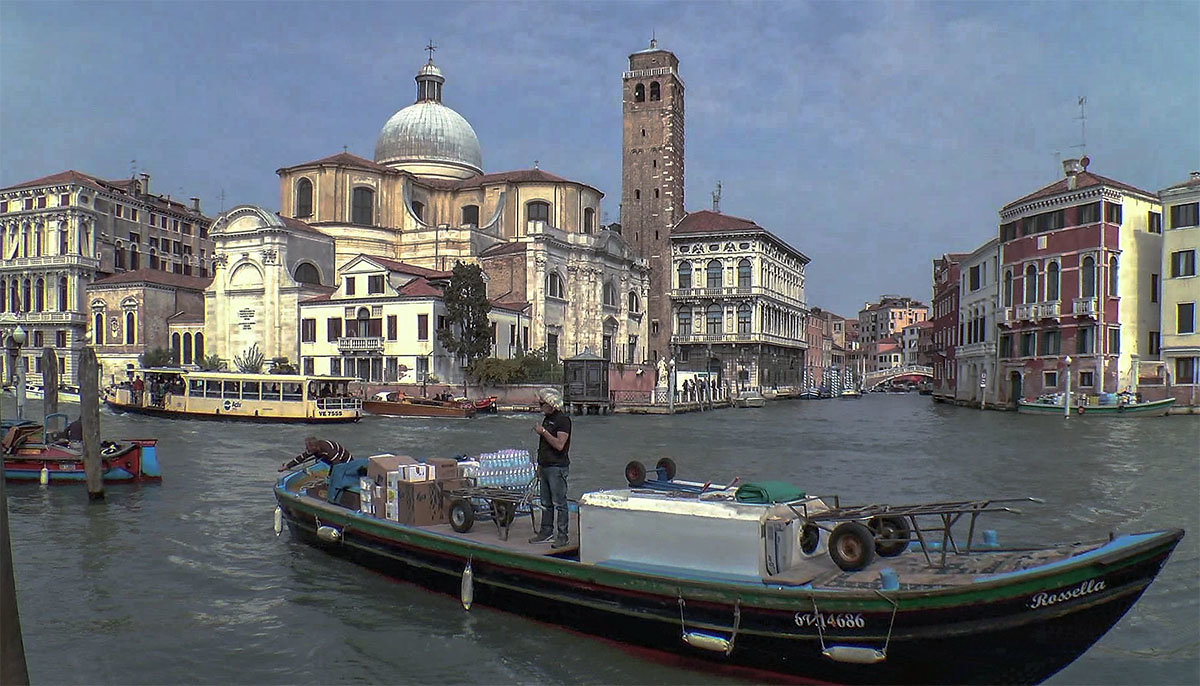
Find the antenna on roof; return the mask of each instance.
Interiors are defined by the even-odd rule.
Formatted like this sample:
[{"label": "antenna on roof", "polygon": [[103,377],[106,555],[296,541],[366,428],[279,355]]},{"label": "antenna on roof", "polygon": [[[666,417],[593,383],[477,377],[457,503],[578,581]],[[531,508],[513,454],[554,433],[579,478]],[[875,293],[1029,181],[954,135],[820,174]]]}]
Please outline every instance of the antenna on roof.
[{"label": "antenna on roof", "polygon": [[650,48],[656,48],[657,44],[656,37],[656,31],[652,28],[652,37],[650,41]]},{"label": "antenna on roof", "polygon": [[1080,157],[1086,156],[1086,113],[1085,108],[1087,100],[1087,96],[1080,96],[1077,101],[1078,106],[1080,110],[1080,114],[1077,118],[1081,123],[1081,143],[1071,147],[1080,148]]},{"label": "antenna on roof", "polygon": [[225,192],[223,187],[220,192],[220,212],[224,213],[225,209]]},{"label": "antenna on roof", "polygon": [[136,159],[132,159],[130,162],[130,173],[132,179],[137,176],[136,167]]},{"label": "antenna on roof", "polygon": [[719,213],[720,211],[719,205],[721,197],[721,182],[718,180],[716,184],[716,189],[711,193],[712,197],[712,204],[713,212]]},{"label": "antenna on roof", "polygon": [[534,169],[538,169],[539,167],[539,160],[535,159],[533,163],[533,167]]}]

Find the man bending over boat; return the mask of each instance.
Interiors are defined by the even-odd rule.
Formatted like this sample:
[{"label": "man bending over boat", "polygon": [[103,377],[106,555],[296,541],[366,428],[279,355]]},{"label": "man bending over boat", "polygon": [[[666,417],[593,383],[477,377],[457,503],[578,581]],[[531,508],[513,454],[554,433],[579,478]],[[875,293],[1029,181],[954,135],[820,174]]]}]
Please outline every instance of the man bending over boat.
[{"label": "man bending over boat", "polygon": [[338,464],[351,461],[353,458],[350,452],[337,442],[309,436],[305,440],[305,451],[280,466],[278,471],[282,472],[314,459],[332,466]]},{"label": "man bending over boat", "polygon": [[[538,470],[542,514],[540,531],[528,542],[533,543],[552,542],[552,549],[564,548],[569,545],[568,531],[567,478],[568,473],[571,418],[562,411],[562,397],[556,390],[546,388],[538,392],[539,406],[545,415],[540,424],[535,425],[534,430],[540,437],[538,452]],[[557,527],[555,527],[555,515],[557,515]]]}]

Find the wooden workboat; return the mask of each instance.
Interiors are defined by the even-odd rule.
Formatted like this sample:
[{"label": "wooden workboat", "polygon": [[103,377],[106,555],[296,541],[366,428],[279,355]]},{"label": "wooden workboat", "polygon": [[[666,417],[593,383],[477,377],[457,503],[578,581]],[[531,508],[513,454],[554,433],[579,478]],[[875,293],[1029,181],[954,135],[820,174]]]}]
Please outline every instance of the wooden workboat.
[{"label": "wooden workboat", "polygon": [[370,399],[364,400],[362,405],[363,410],[371,414],[393,416],[434,417],[467,418],[475,416],[477,410],[473,402],[466,400],[440,400],[429,398],[408,396],[402,393],[393,391],[378,393]]},{"label": "wooden workboat", "polygon": [[741,408],[760,408],[765,406],[765,397],[759,393],[754,391],[741,391],[733,400],[733,406]]},{"label": "wooden workboat", "polygon": [[[1073,400],[1069,412],[1078,416],[1092,416],[1143,417],[1164,416],[1168,414],[1175,401],[1174,397],[1161,400],[1139,402],[1135,400],[1121,401],[1108,404],[1091,403],[1077,403]],[[1037,400],[1018,400],[1018,413],[1041,414],[1065,415],[1064,406],[1061,397],[1057,401],[1049,399]]]},{"label": "wooden workboat", "polygon": [[357,380],[349,377],[267,374],[247,374],[227,372],[193,371],[176,368],[154,368],[136,371],[145,382],[140,392],[128,383],[103,389],[101,398],[110,409],[164,417],[199,419],[244,420],[267,422],[322,423],[355,422],[362,417],[362,399],[349,392],[349,384]]},{"label": "wooden workboat", "polygon": [[[504,541],[486,526],[461,533],[448,523],[414,526],[378,518],[314,495],[328,469],[319,466],[282,475],[275,487],[277,533],[285,524],[296,538],[329,553],[460,598],[466,610],[479,603],[650,650],[684,654],[702,669],[724,666],[760,669],[784,676],[838,683],[1037,683],[1075,660],[1119,620],[1156,576],[1184,534],[1176,529],[1103,537],[1089,542],[1007,548],[996,545],[993,531],[984,532],[982,546],[975,525],[979,514],[1014,511],[1002,501],[972,501],[902,506],[841,507],[836,498],[801,497],[787,502],[739,503],[740,490],[679,481],[587,493],[573,509],[570,544],[556,548],[525,543],[533,523],[518,516]],[[964,536],[953,524],[970,521],[970,532]]]},{"label": "wooden workboat", "polygon": [[[46,484],[81,483],[86,481],[82,443],[67,437],[65,432],[49,430],[63,414],[47,416],[44,424],[26,421],[6,422],[2,425],[3,436],[2,451],[4,478],[9,481],[41,482]],[[161,472],[157,457],[156,439],[128,439],[119,441],[101,441],[101,473],[104,484],[161,482]]]}]

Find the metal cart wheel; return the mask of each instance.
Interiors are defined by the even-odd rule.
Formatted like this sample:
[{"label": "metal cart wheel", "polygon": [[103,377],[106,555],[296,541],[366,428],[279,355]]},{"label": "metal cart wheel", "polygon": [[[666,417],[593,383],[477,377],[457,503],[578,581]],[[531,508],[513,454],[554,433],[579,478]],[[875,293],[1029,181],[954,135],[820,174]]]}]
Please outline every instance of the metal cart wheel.
[{"label": "metal cart wheel", "polygon": [[656,470],[662,478],[662,480],[668,481],[673,480],[676,474],[676,464],[672,458],[668,457],[663,457],[656,463]]},{"label": "metal cart wheel", "polygon": [[893,557],[899,555],[907,549],[911,536],[909,524],[903,517],[895,516],[877,516],[868,521],[868,526],[876,537],[875,547],[876,553],[883,557]]},{"label": "metal cart wheel", "polygon": [[630,487],[639,487],[645,484],[646,478],[646,467],[640,462],[635,460],[629,462],[625,468],[625,476]]},{"label": "metal cart wheel", "polygon": [[834,529],[829,540],[829,554],[837,566],[844,571],[858,571],[866,567],[873,561],[875,554],[875,543],[874,536],[868,528],[859,522],[844,522]]},{"label": "metal cart wheel", "polygon": [[472,505],[469,500],[460,498],[455,500],[451,505],[449,513],[449,520],[452,527],[457,533],[465,533],[471,530],[474,523],[474,510]]}]

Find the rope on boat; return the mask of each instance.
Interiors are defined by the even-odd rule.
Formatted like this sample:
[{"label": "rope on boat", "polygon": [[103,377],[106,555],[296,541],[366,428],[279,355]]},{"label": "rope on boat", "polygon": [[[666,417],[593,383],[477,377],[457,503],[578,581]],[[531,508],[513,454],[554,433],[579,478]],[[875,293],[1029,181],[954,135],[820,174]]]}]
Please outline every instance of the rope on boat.
[{"label": "rope on boat", "polygon": [[681,640],[694,647],[715,652],[721,652],[727,656],[732,653],[740,625],[740,597],[735,600],[734,613],[734,621],[731,634],[728,639],[717,635],[704,632],[694,631],[689,632],[686,627],[684,612],[686,603],[680,590],[678,596],[678,605],[680,610],[681,632]]}]

